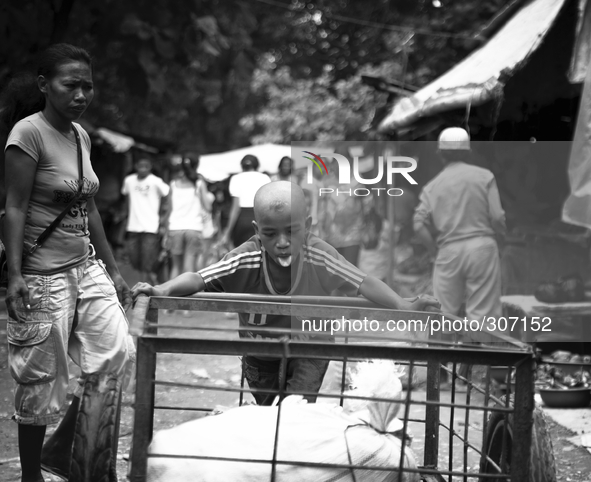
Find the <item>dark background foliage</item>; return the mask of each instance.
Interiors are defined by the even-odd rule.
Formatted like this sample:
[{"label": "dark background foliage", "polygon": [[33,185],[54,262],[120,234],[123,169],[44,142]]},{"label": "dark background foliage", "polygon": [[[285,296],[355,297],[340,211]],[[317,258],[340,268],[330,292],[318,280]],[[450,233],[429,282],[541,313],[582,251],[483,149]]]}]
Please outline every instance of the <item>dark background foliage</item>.
[{"label": "dark background foliage", "polygon": [[[298,127],[310,122],[300,116],[289,122],[290,108],[308,112],[312,98],[318,107],[312,110],[315,118],[324,113],[324,131],[347,137],[363,136],[378,107],[386,104],[387,98],[359,85],[359,74],[365,72],[405,85],[421,86],[436,77],[480,44],[473,37],[509,0],[404,0],[318,0],[314,1],[284,0],[5,0],[0,3],[0,88],[15,72],[32,68],[36,54],[51,43],[63,41],[87,47],[93,55],[96,97],[85,118],[93,124],[174,141],[177,145],[211,153],[244,145],[252,141],[300,139],[313,134],[316,130]],[[343,130],[340,113],[353,109]]]}]

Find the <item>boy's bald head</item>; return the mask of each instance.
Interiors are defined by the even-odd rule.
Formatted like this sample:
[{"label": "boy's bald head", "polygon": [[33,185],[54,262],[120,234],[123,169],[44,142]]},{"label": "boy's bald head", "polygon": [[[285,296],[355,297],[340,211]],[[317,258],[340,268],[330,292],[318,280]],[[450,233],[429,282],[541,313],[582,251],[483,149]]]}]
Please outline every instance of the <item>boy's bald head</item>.
[{"label": "boy's bald head", "polygon": [[306,206],[305,197],[302,189],[297,185],[288,181],[276,181],[264,185],[257,191],[254,201],[254,210],[255,218],[258,222],[261,217],[268,213],[274,212],[281,212],[285,210],[290,210],[292,219],[296,219],[300,215],[304,220],[306,216]]},{"label": "boy's bald head", "polygon": [[294,260],[302,259],[300,255],[304,244],[311,221],[311,218],[306,219],[306,206],[304,194],[301,188],[295,184],[287,181],[275,181],[262,186],[256,193],[254,201],[254,208],[255,220],[253,226],[263,248],[269,257],[281,268],[289,268]]}]

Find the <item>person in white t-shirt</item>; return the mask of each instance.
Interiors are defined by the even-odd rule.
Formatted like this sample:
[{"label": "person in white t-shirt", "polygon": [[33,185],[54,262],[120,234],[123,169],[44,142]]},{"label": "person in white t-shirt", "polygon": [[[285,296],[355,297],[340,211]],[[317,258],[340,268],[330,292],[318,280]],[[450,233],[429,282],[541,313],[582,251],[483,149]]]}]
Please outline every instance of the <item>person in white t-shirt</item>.
[{"label": "person in white t-shirt", "polygon": [[152,173],[152,161],[148,158],[142,157],[135,163],[136,173],[129,175],[125,178],[121,193],[127,197],[128,210],[127,233],[127,250],[130,263],[135,270],[140,272],[142,280],[156,281],[156,271],[160,246],[160,235],[165,229],[164,222],[168,195],[170,190],[169,186],[159,177]]},{"label": "person in white t-shirt", "polygon": [[252,224],[254,220],[254,197],[259,188],[271,181],[270,177],[264,173],[258,172],[259,164],[258,157],[251,155],[246,155],[241,162],[242,172],[235,175],[230,179],[229,190],[233,202],[229,221],[221,241],[226,244],[230,239],[235,247],[240,245],[246,241],[255,234]]},{"label": "person in white t-shirt", "polygon": [[211,211],[214,195],[208,191],[205,181],[197,172],[200,158],[193,154],[188,154],[183,156],[178,156],[178,162],[174,163],[171,183],[170,206],[168,220],[168,244],[172,257],[172,264],[170,277],[174,278],[182,273],[197,270],[196,264],[199,256],[204,250],[208,241],[204,219]]}]

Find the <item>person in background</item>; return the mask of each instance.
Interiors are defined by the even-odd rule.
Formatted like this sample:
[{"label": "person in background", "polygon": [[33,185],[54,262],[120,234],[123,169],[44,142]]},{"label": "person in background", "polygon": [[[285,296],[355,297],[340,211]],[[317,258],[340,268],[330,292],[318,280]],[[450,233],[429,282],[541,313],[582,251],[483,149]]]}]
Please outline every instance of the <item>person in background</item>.
[{"label": "person in background", "polygon": [[293,172],[293,162],[291,158],[285,155],[280,161],[278,167],[278,172],[271,177],[271,181],[277,181],[281,180],[293,182],[297,184],[297,178]]},{"label": "person in background", "polygon": [[161,243],[161,237],[166,229],[167,204],[170,188],[162,179],[152,173],[152,160],[146,157],[139,157],[135,164],[136,173],[128,175],[125,179],[122,188],[122,194],[126,196],[128,217],[127,224],[127,252],[130,263],[135,270],[139,272],[143,281],[156,282],[156,272]]},{"label": "person in background", "polygon": [[337,249],[339,253],[353,265],[358,266],[363,230],[363,198],[357,196],[344,194],[336,195],[337,191],[348,192],[358,187],[355,181],[345,185],[339,183],[338,174],[339,170],[337,160],[330,162],[329,172],[323,183],[323,187],[333,188],[335,192],[320,197],[318,210],[320,235],[323,239]]},{"label": "person in background", "polygon": [[[167,223],[168,227],[167,235],[170,252],[172,256],[172,264],[170,277],[174,278],[183,273],[196,270],[198,257],[205,251],[204,226],[204,213],[210,213],[214,196],[207,189],[204,179],[197,173],[199,159],[196,155],[188,154],[181,157],[178,163],[173,163],[170,187],[170,198]],[[207,233],[210,240],[213,233]]]},{"label": "person in background", "polygon": [[319,235],[319,220],[320,216],[319,209],[319,189],[323,187],[322,174],[319,170],[313,168],[312,175],[312,182],[308,184],[308,180],[305,174],[301,175],[299,185],[303,190],[306,200],[307,212],[311,219],[310,232],[316,235]]},{"label": "person in background", "polygon": [[492,173],[486,169],[467,164],[470,156],[470,141],[468,133],[463,129],[455,127],[443,130],[439,136],[438,147],[444,166],[443,170],[425,186],[420,196],[420,200],[413,219],[414,230],[435,259],[433,282],[435,296],[441,301],[443,310],[456,315],[465,302],[468,319],[480,319],[484,316],[502,316],[500,262],[496,236],[503,236],[505,232],[505,217],[495,179]]},{"label": "person in background", "polygon": [[[500,260],[496,237],[505,235],[505,216],[494,176],[489,170],[468,164],[471,152],[470,137],[464,129],[457,127],[443,129],[439,136],[438,149],[444,166],[442,171],[424,187],[420,195],[420,201],[413,218],[413,226],[419,241],[425,245],[434,259],[433,284],[434,294],[440,301],[444,312],[457,315],[465,302],[465,314],[468,318],[481,320],[485,317],[502,317]],[[459,373],[464,374],[463,366]]]},{"label": "person in background", "polygon": [[230,179],[225,179],[225,180],[212,183],[210,190],[214,196],[214,199],[212,207],[212,214],[214,221],[214,225],[218,233],[224,233],[229,223],[230,214],[232,209],[232,198],[229,193],[229,183]]},{"label": "person in background", "polygon": [[[4,240],[8,264],[8,284],[6,300],[8,314],[7,331],[10,372],[16,382],[14,419],[18,425],[18,441],[22,473],[21,482],[43,482],[42,469],[68,479],[78,410],[86,377],[93,372],[115,373],[121,386],[131,373],[135,352],[124,311],[132,302],[129,289],[120,273],[108,244],[94,198],[99,189],[99,182],[90,160],[91,142],[86,132],[77,122],[94,97],[91,58],[86,50],[67,44],[54,44],[39,56],[37,77],[15,77],[8,86],[0,110],[3,124],[10,132],[5,149],[5,176],[7,192]],[[43,445],[47,425],[57,423],[66,397],[70,377],[68,357],[80,367],[81,373],[72,401],[61,423],[47,442]],[[79,196],[43,244],[35,250],[30,249],[42,233],[64,210]],[[116,480],[115,468],[116,454],[112,452],[104,459],[110,466],[112,480]]]},{"label": "person in background", "polygon": [[258,172],[259,162],[256,156],[250,155],[246,155],[241,161],[242,172],[235,175],[230,179],[229,192],[232,197],[232,207],[229,221],[221,240],[222,244],[226,244],[231,240],[235,247],[240,245],[247,240],[253,235],[253,228],[252,223],[254,220],[254,197],[259,188],[272,180],[265,174]]},{"label": "person in background", "polygon": [[[304,194],[306,197],[306,209],[311,219],[310,232],[318,236],[320,233],[320,227],[319,222],[321,217],[318,211],[320,203],[320,198],[319,194],[320,188],[324,187],[324,184],[322,180],[322,172],[317,169],[312,169],[312,182],[308,182],[308,177],[305,172],[300,173],[299,182],[299,186],[304,190]],[[329,162],[325,157],[325,162]]]},{"label": "person in background", "polygon": [[213,224],[213,234],[206,244],[203,254],[198,261],[198,268],[200,269],[220,260],[230,249],[228,244],[224,244],[221,240],[221,233],[223,233],[228,223],[232,205],[232,199],[229,194],[228,187],[230,179],[224,179],[226,180],[214,182],[209,186],[209,190],[213,196],[211,215],[211,220]]}]

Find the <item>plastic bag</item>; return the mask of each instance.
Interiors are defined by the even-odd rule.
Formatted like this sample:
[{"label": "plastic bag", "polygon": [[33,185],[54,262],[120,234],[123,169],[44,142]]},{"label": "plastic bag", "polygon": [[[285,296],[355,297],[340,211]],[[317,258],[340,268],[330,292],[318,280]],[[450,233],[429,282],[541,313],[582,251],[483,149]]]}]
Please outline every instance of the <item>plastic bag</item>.
[{"label": "plastic bag", "polygon": [[[246,460],[272,460],[276,420],[279,407],[245,406],[230,410],[220,415],[199,419],[156,434],[150,448],[152,454],[198,455],[211,457],[240,458],[246,462],[233,462],[221,460],[150,458],[148,464],[148,482],[170,482],[191,480],[197,482],[228,480],[243,482],[270,480],[271,463],[251,463]],[[287,461],[380,466],[398,466],[403,443],[400,439],[390,434],[378,432],[370,426],[331,405],[321,404],[282,405],[277,456],[278,460]],[[349,469],[293,466],[285,464],[277,464],[276,478],[277,482],[297,482],[331,480],[375,482],[384,481],[397,481],[397,471],[373,471],[361,469],[354,469],[355,479]],[[405,466],[415,468],[415,458],[410,448],[405,446]],[[402,478],[403,482],[419,481],[417,474],[406,473]]]},{"label": "plastic bag", "polygon": [[[398,470],[367,470],[362,466],[398,467],[404,448],[404,467],[416,469],[415,456],[411,449],[391,433],[400,429],[401,423],[396,416],[401,407],[399,402],[377,402],[355,401],[349,404],[349,411],[330,404],[289,404],[290,396],[279,407],[247,406],[235,408],[221,414],[189,422],[156,434],[149,449],[149,454],[170,455],[194,455],[210,457],[239,458],[245,461],[194,459],[169,459],[158,457],[148,459],[148,482],[179,482],[183,481],[206,482],[229,480],[236,482],[257,482],[271,479],[271,463],[254,463],[247,460],[272,460],[277,417],[281,413],[277,450],[278,461],[352,465],[360,465],[356,469],[342,468],[310,467],[277,463],[275,481],[280,482],[318,482],[332,480],[347,482],[399,482]],[[382,366],[361,366],[352,377],[352,385],[359,385],[348,393],[357,395],[370,395],[397,400],[401,392],[400,382],[390,363]],[[421,479],[417,473],[403,473],[402,482],[417,482]],[[382,384],[385,378],[395,383]]]}]

